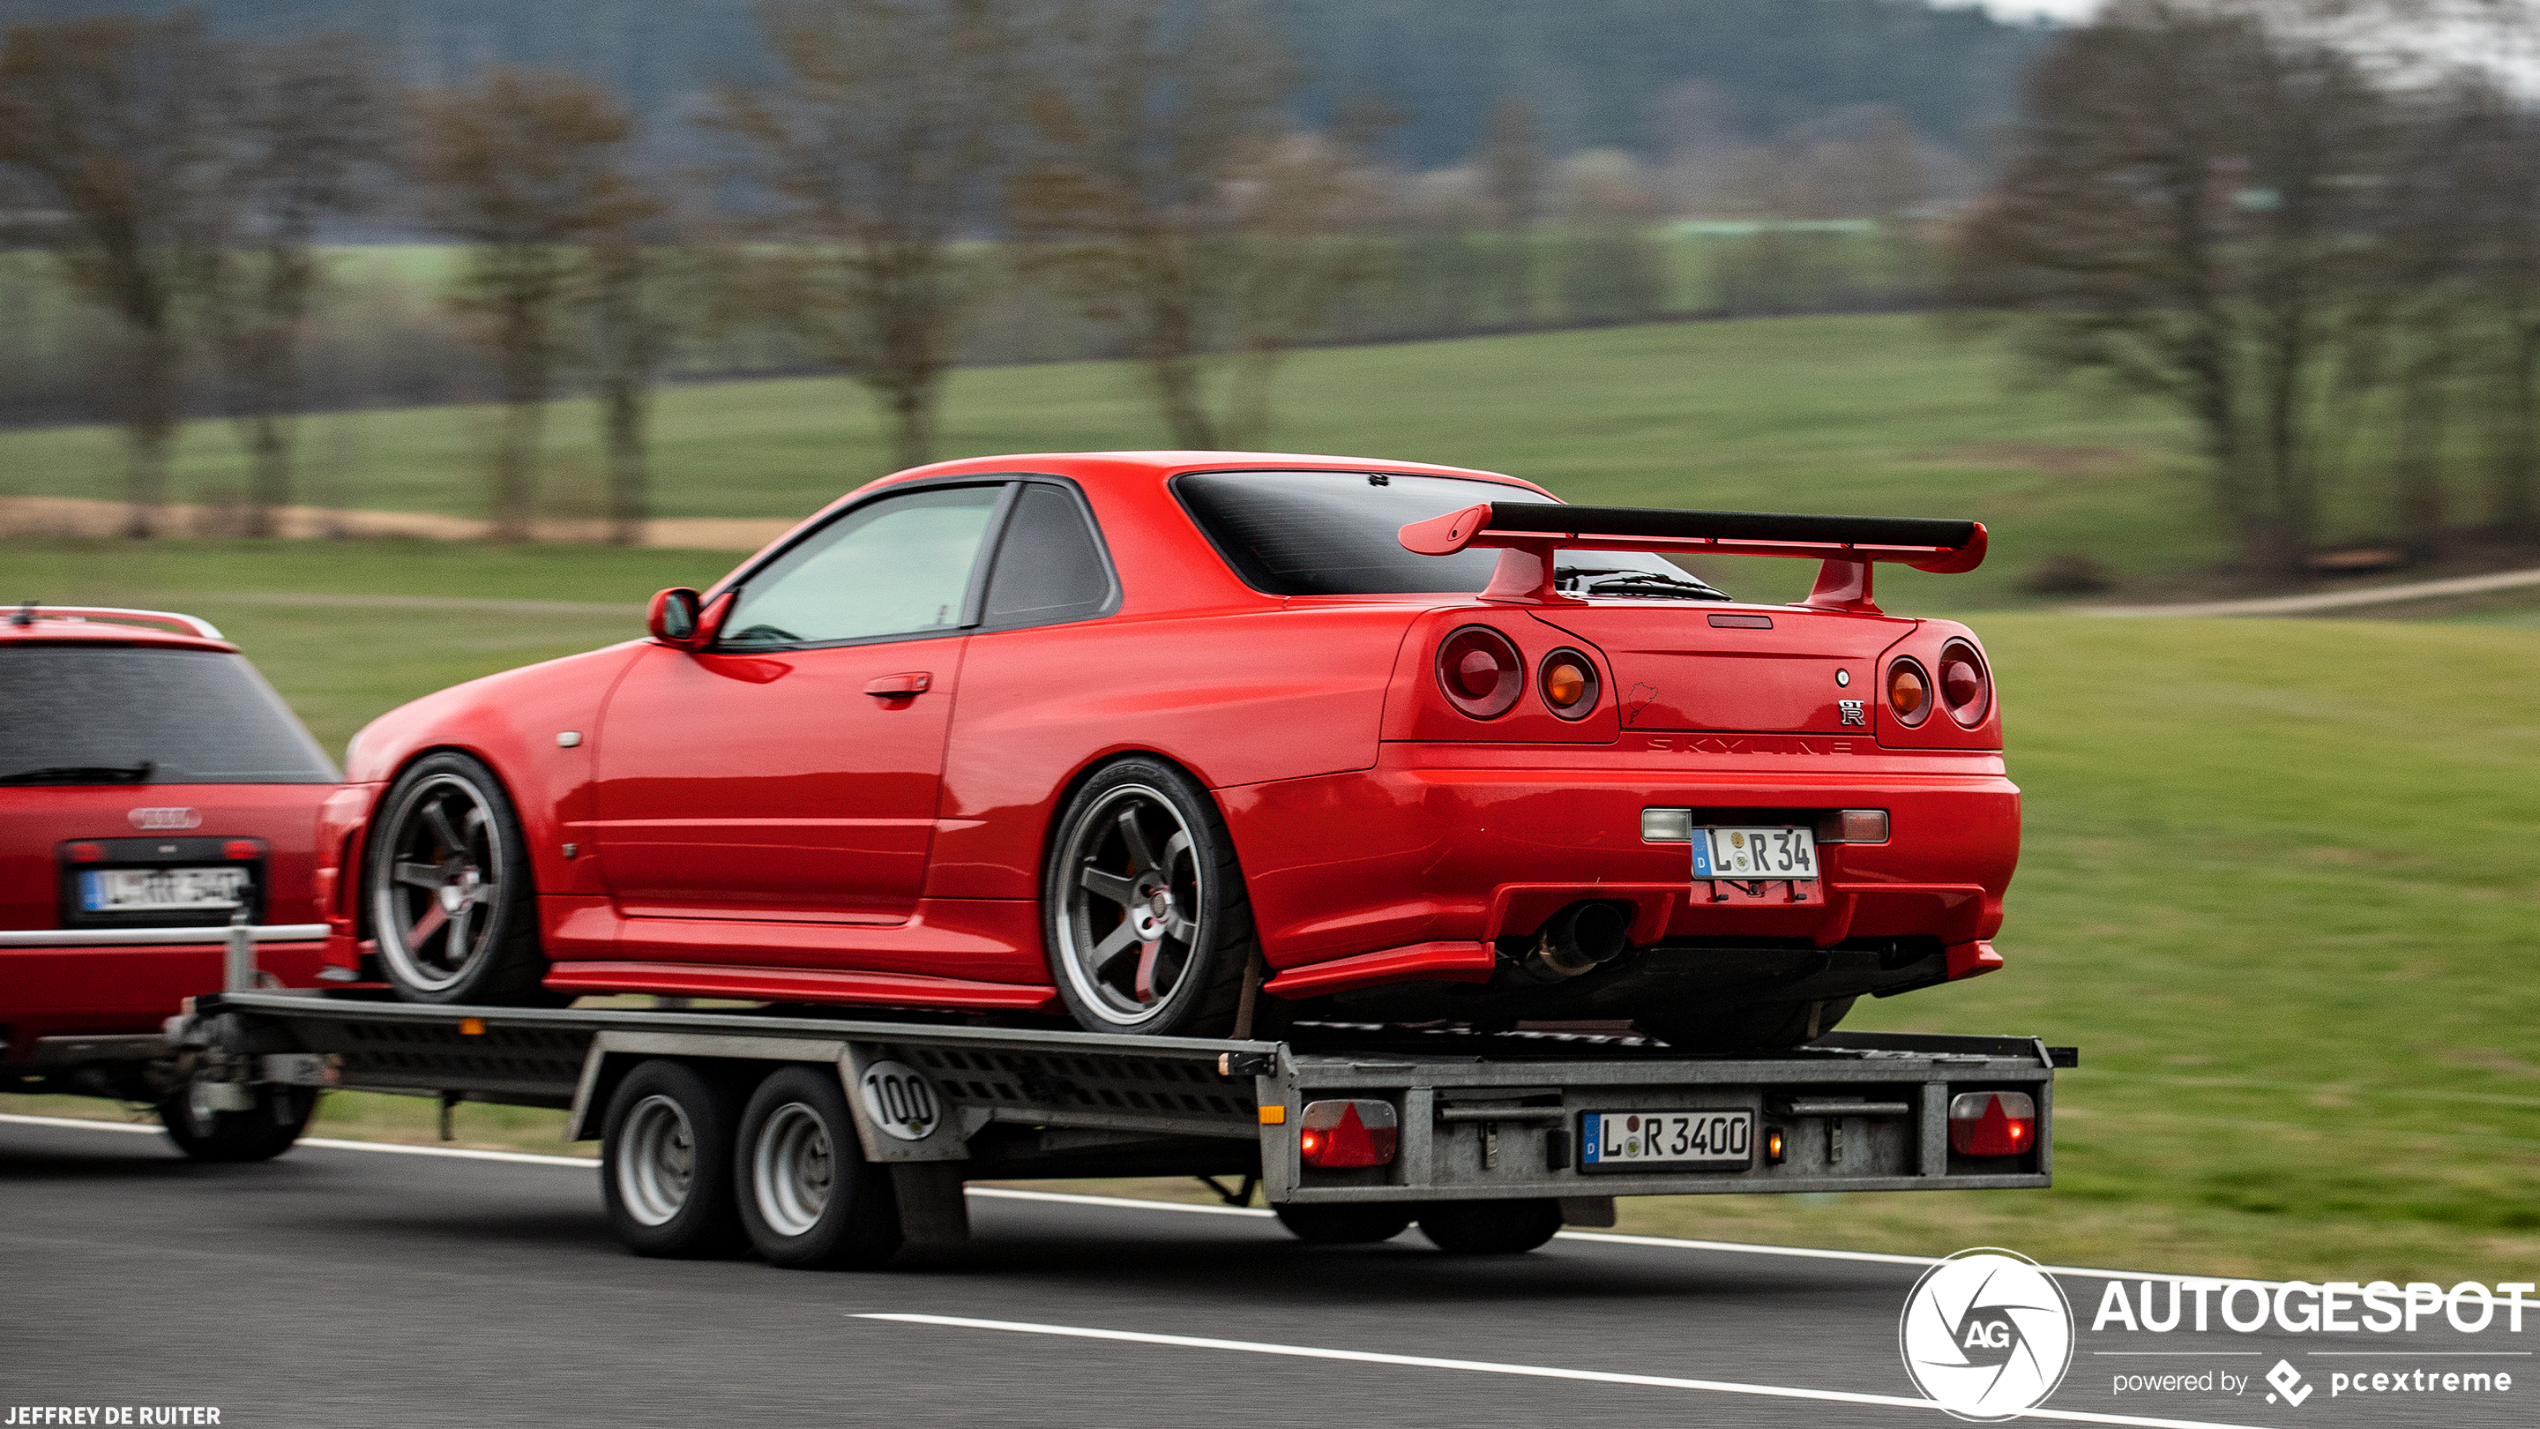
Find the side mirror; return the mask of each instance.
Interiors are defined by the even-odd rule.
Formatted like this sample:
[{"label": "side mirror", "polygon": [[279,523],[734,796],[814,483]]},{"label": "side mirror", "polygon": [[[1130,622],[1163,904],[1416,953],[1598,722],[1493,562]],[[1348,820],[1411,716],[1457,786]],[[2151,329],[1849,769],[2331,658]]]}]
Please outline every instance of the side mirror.
[{"label": "side mirror", "polygon": [[649,633],[655,640],[684,649],[697,648],[701,597],[693,588],[679,587],[660,591],[651,599],[647,620]]}]

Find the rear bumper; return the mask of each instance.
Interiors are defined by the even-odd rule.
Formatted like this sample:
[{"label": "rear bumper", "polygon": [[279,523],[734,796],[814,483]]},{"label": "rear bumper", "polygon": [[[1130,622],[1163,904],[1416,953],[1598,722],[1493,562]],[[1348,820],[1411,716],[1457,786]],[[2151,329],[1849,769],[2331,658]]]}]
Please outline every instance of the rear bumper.
[{"label": "rear bumper", "polygon": [[[1929,938],[1956,949],[1993,937],[2019,848],[2019,794],[1994,755],[1857,757],[1798,764],[1784,755],[1718,755],[1695,767],[1672,767],[1619,751],[1469,750],[1394,744],[1371,771],[1220,790],[1249,886],[1268,964],[1283,971],[1347,957],[1441,942],[1480,943],[1529,936],[1566,903],[1595,898],[1632,904],[1631,941],[1802,940],[1819,947],[1879,938]],[[1794,811],[1876,807],[1890,811],[1891,837],[1882,845],[1828,845],[1821,854],[1825,878],[1800,902],[1786,896],[1722,899],[1692,879],[1688,845],[1643,841],[1639,813],[1645,807]],[[1998,965],[1969,950],[1950,959],[1958,976]]]},{"label": "rear bumper", "polygon": [[[52,947],[0,947],[0,1023],[6,1026],[7,1047],[0,1051],[0,1065],[21,1065],[34,1057],[39,1039],[48,1037],[155,1033],[180,1010],[183,998],[221,990],[226,953],[222,943]],[[262,943],[257,946],[258,967],[290,987],[315,986],[324,943],[315,940]]]}]

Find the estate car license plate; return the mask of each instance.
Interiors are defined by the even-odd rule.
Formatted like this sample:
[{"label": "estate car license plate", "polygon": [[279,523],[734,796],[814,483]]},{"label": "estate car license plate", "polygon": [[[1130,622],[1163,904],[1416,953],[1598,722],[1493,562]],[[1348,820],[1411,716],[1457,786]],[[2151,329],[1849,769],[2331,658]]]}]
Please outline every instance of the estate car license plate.
[{"label": "estate car license plate", "polygon": [[1813,830],[1803,827],[1715,827],[1696,829],[1692,843],[1694,879],[1817,879],[1819,874]]},{"label": "estate car license plate", "polygon": [[80,909],[90,913],[140,913],[227,909],[240,905],[249,880],[249,869],[235,867],[85,870],[79,874]]},{"label": "estate car license plate", "polygon": [[1745,1168],[1752,1164],[1756,1114],[1745,1110],[1584,1112],[1581,1131],[1582,1170]]}]

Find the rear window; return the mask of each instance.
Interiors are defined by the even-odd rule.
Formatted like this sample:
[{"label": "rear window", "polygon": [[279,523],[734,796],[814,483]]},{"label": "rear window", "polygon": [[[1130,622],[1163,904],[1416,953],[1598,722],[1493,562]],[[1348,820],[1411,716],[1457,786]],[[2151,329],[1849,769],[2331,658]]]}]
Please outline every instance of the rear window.
[{"label": "rear window", "polygon": [[[1276,595],[1363,595],[1479,592],[1490,581],[1500,552],[1477,548],[1446,557],[1418,555],[1400,546],[1401,527],[1485,502],[1549,504],[1549,498],[1514,485],[1460,478],[1315,471],[1190,472],[1175,479],[1173,488],[1196,522],[1240,577],[1257,590]],[[1725,597],[1655,556],[1636,552],[1562,552],[1555,562],[1564,589],[1586,594],[1664,595],[1708,599]]]},{"label": "rear window", "polygon": [[334,783],[338,777],[333,765],[286,705],[244,657],[212,651],[96,645],[25,645],[0,652],[0,785],[130,782],[164,784]]}]

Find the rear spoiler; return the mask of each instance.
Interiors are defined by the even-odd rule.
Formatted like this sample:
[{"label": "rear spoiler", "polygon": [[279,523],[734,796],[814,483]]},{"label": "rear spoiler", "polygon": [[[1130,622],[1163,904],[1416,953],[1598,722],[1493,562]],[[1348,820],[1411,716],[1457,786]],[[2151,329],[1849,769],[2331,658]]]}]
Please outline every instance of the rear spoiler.
[{"label": "rear spoiler", "polygon": [[1554,554],[1559,548],[1815,558],[1824,562],[1807,606],[1876,614],[1871,592],[1871,564],[1885,560],[1936,573],[1962,573],[1982,564],[1988,533],[1979,522],[1916,518],[1874,518],[1501,502],[1481,504],[1400,528],[1400,544],[1416,554],[1446,556],[1479,546],[1502,549],[1499,565],[1483,599],[1543,604],[1581,603],[1554,588]]}]

